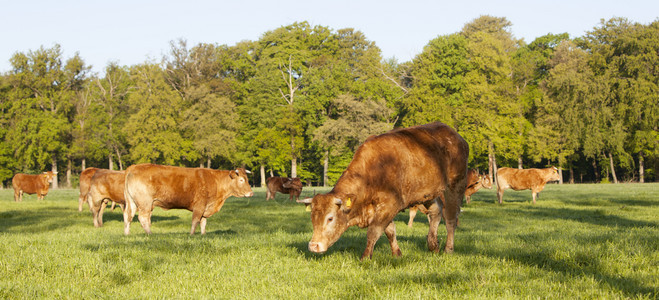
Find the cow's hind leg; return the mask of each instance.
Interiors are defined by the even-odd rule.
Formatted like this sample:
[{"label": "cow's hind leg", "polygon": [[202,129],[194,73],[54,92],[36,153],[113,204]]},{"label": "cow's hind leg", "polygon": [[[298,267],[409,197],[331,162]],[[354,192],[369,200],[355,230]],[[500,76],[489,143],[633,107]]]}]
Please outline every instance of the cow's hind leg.
[{"label": "cow's hind leg", "polygon": [[20,196],[19,197],[20,191],[19,189],[14,189],[14,198],[15,202],[19,202]]},{"label": "cow's hind leg", "polygon": [[502,188],[498,188],[497,191],[497,195],[498,203],[501,204],[502,204],[503,195],[504,193],[504,189]]},{"label": "cow's hind leg", "polygon": [[144,209],[140,208],[138,218],[143,228],[147,234],[151,234],[151,228],[150,230],[151,224],[151,216],[152,212],[150,209],[146,208]]},{"label": "cow's hind leg", "polygon": [[428,212],[427,214],[429,222],[429,229],[427,237],[427,244],[429,251],[435,252],[439,252],[438,240],[437,236],[438,226],[441,220],[441,213],[442,209],[439,204],[435,200],[428,208]]},{"label": "cow's hind leg", "polygon": [[447,231],[447,237],[445,249],[445,253],[452,253],[454,248],[454,233],[457,226],[458,221],[458,217],[460,210],[460,203],[462,199],[463,194],[451,190],[447,190],[445,196],[446,201],[442,209],[442,214],[444,218]]},{"label": "cow's hind leg", "polygon": [[392,251],[392,255],[394,256],[398,256],[398,257],[402,255],[402,253],[397,243],[395,225],[393,221],[385,228],[385,233],[389,241]]},{"label": "cow's hind leg", "polygon": [[207,219],[206,217],[202,217],[200,222],[200,226],[201,232],[202,235],[206,233],[206,229]]},{"label": "cow's hind leg", "polygon": [[415,206],[409,208],[409,216],[408,227],[411,228],[413,227],[413,222],[415,217],[417,213],[418,208]]}]

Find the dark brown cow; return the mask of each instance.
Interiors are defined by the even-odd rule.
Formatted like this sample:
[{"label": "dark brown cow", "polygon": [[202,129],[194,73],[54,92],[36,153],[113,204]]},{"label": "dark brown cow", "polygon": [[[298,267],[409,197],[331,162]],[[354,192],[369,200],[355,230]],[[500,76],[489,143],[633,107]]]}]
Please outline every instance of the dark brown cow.
[{"label": "dark brown cow", "polygon": [[91,179],[99,168],[95,168],[91,167],[86,169],[80,173],[79,182],[79,212],[81,212],[83,204],[87,201],[87,195],[89,191]]},{"label": "dark brown cow", "polygon": [[266,194],[266,200],[274,199],[277,192],[285,194],[289,194],[289,200],[293,200],[294,197],[297,202],[302,190],[302,181],[298,178],[282,177],[278,177],[274,176],[276,177],[271,177],[266,180],[267,189]]},{"label": "dark brown cow", "polygon": [[441,213],[446,222],[447,236],[445,252],[450,253],[454,247],[454,232],[462,198],[467,185],[467,162],[469,151],[468,144],[455,130],[440,122],[429,124],[394,130],[378,136],[369,137],[357,150],[351,162],[330,192],[326,194],[319,194],[305,201],[311,203],[311,217],[313,228],[313,235],[308,247],[311,252],[322,253],[335,243],[346,229],[351,226],[367,227],[367,243],[361,259],[371,257],[375,243],[384,232],[388,238],[393,256],[400,256],[401,252],[396,239],[395,226],[393,220],[397,213],[409,207],[421,204],[428,208],[429,228],[427,239],[429,251],[439,252],[437,231]]},{"label": "dark brown cow", "polygon": [[469,204],[472,195],[482,188],[492,189],[492,183],[488,176],[479,174],[477,171],[472,169],[473,170],[469,170],[468,176],[469,180],[469,184],[465,192],[465,198],[467,203]]},{"label": "dark brown cow", "polygon": [[139,221],[147,234],[151,234],[151,216],[154,206],[158,206],[164,209],[187,209],[192,211],[192,225],[190,235],[194,234],[196,227],[200,224],[201,234],[205,234],[207,218],[219,211],[228,197],[251,197],[253,194],[247,178],[248,171],[242,168],[230,171],[201,168],[188,168],[147,164],[132,165],[126,170],[125,197],[127,205],[124,211],[125,234],[129,234],[130,224],[136,212],[139,211]]},{"label": "dark brown cow", "polygon": [[125,181],[125,171],[114,171],[101,169],[94,174],[90,181],[90,188],[88,194],[88,201],[90,209],[93,215],[93,222],[95,227],[101,227],[103,224],[103,212],[109,200],[119,204],[123,212],[125,205],[124,191]]},{"label": "dark brown cow", "polygon": [[560,180],[560,176],[557,168],[553,166],[549,168],[539,169],[534,168],[530,169],[499,168],[496,175],[497,181],[497,192],[498,202],[502,205],[502,200],[505,189],[510,188],[517,190],[532,189],[533,204],[535,204],[537,195],[542,191],[547,182]]},{"label": "dark brown cow", "polygon": [[38,200],[43,200],[45,195],[47,195],[51,183],[57,172],[48,171],[41,174],[36,175],[32,175],[24,174],[20,173],[15,175],[12,180],[12,184],[14,191],[14,199],[17,203],[22,201],[23,193],[32,194],[37,194]]}]

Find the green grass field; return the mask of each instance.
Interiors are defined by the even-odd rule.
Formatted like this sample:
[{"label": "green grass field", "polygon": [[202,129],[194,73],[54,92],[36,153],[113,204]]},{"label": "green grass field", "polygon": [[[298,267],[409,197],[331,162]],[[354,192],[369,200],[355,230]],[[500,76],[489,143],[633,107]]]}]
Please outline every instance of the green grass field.
[{"label": "green grass field", "polygon": [[[121,210],[106,211],[103,228],[93,228],[91,212],[77,212],[77,190],[54,190],[38,203],[35,195],[26,195],[22,203],[14,203],[12,190],[0,190],[0,299],[24,298],[113,299],[229,298],[344,299],[364,298],[401,299],[563,298],[611,299],[624,298],[657,299],[659,295],[659,183],[648,184],[548,185],[535,205],[531,205],[531,191],[506,191],[503,205],[496,204],[495,190],[480,191],[473,196],[471,204],[464,207],[455,239],[455,254],[431,253],[426,249],[427,219],[419,212],[412,229],[407,227],[408,214],[402,213],[395,218],[402,257],[394,258],[384,235],[376,246],[372,260],[359,261],[366,242],[366,229],[350,228],[325,255],[316,255],[306,250],[312,231],[309,214],[303,206],[288,201],[288,195],[278,194],[275,201],[265,202],[265,190],[257,187],[254,198],[229,198],[221,211],[209,218],[206,235],[189,236],[191,213],[185,210],[154,210],[151,235],[147,237],[135,217],[129,236],[124,236]],[[439,228],[440,244],[445,242],[445,226]],[[312,194],[314,188],[304,189],[303,196]]]}]

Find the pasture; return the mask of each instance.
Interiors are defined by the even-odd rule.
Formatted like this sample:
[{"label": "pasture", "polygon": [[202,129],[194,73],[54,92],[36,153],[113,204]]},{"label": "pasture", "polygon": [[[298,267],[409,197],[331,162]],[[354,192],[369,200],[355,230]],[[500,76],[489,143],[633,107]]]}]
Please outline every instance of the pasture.
[{"label": "pasture", "polygon": [[[431,253],[426,249],[427,218],[419,212],[412,229],[407,227],[408,212],[400,213],[395,219],[402,258],[393,258],[384,235],[376,245],[372,260],[359,261],[366,242],[366,230],[352,227],[323,255],[312,254],[306,249],[313,229],[303,205],[288,201],[288,195],[277,194],[276,200],[265,202],[265,189],[255,188],[253,198],[229,198],[221,211],[209,218],[206,235],[189,236],[191,212],[184,210],[154,210],[152,221],[153,234],[147,237],[135,217],[129,236],[124,236],[121,209],[106,210],[103,228],[94,228],[90,211],[77,212],[78,190],[63,189],[51,191],[43,201],[36,202],[36,195],[25,195],[23,203],[14,203],[12,189],[0,190],[0,298],[150,298],[234,298],[339,299],[369,298],[404,299],[551,298],[628,298],[655,299],[659,297],[659,184],[614,184],[547,185],[536,205],[531,205],[531,191],[506,191],[503,205],[497,204],[495,190],[482,190],[473,195],[471,205],[464,205],[455,239],[455,254]],[[445,242],[445,228],[442,223],[439,228],[440,246]],[[305,188],[303,196],[312,195],[314,188]]]}]

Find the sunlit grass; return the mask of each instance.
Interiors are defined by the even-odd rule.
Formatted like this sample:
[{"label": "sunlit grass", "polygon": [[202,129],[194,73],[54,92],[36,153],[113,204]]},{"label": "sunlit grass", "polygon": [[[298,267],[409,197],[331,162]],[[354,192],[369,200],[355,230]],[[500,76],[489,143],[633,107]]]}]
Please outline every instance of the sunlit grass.
[{"label": "sunlit grass", "polygon": [[[22,203],[14,203],[12,190],[0,190],[0,298],[265,298],[320,299],[385,298],[389,299],[430,298],[639,298],[656,299],[659,295],[659,184],[605,185],[548,185],[535,205],[531,205],[531,191],[506,191],[503,205],[496,204],[495,190],[480,191],[473,196],[471,204],[464,207],[455,239],[455,253],[451,255],[428,253],[426,245],[427,219],[419,213],[412,228],[407,227],[408,213],[401,213],[395,219],[402,258],[393,258],[384,235],[376,246],[372,260],[361,262],[359,258],[365,246],[366,230],[351,227],[325,255],[314,255],[306,249],[312,230],[309,215],[301,205],[288,201],[288,195],[278,194],[275,201],[265,201],[265,191],[257,187],[254,198],[230,198],[221,211],[209,218],[206,235],[189,236],[191,212],[155,208],[151,235],[147,237],[135,217],[129,236],[124,236],[121,210],[106,211],[104,227],[94,229],[90,211],[77,212],[77,190],[52,190],[42,202],[33,195],[25,196]],[[440,244],[445,240],[444,225],[439,228]],[[303,196],[312,195],[314,188],[304,190]]]}]

